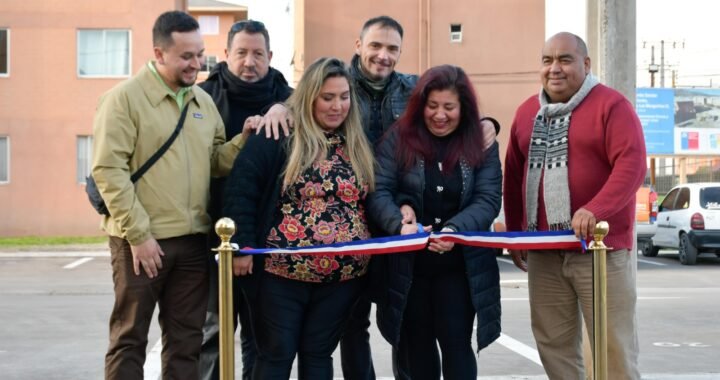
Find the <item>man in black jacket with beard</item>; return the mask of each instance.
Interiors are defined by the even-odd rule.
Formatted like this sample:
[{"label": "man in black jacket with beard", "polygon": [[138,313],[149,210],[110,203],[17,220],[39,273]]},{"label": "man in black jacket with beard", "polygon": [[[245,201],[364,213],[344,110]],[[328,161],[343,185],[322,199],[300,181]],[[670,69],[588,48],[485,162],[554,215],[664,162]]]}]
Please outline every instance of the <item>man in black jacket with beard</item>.
[{"label": "man in black jacket with beard", "polygon": [[[415,86],[417,76],[395,72],[395,66],[400,58],[403,33],[403,28],[397,21],[387,16],[378,16],[366,21],[355,44],[356,52],[350,63],[350,72],[353,77],[364,129],[371,143],[375,145],[395,121],[405,110],[409,96]],[[366,298],[361,298],[356,305],[341,342],[341,359],[344,378],[354,380],[375,380],[374,368],[370,352],[368,328],[370,324],[370,301]],[[414,222],[414,212],[405,222]],[[394,357],[393,362],[394,371],[400,370],[396,365]],[[375,237],[377,231],[371,231]]]},{"label": "man in black jacket with beard", "polygon": [[[206,81],[198,85],[211,95],[223,119],[227,140],[241,133],[246,123],[252,123],[255,115],[261,114],[276,102],[283,102],[289,97],[292,91],[282,74],[270,66],[272,55],[269,46],[269,34],[263,23],[251,20],[236,22],[229,31],[226,51],[226,61],[218,64],[212,71]],[[219,341],[218,312],[218,289],[217,266],[212,259],[210,295],[206,320],[203,330],[203,343],[200,360],[200,379],[219,379],[218,345]],[[233,313],[236,326],[239,315],[243,369],[242,380],[250,379],[257,352],[251,326],[247,303],[235,280]],[[211,197],[209,213],[215,221],[221,217],[222,200],[225,178],[212,178],[211,183]],[[212,239],[210,246],[217,246],[217,239]]]}]

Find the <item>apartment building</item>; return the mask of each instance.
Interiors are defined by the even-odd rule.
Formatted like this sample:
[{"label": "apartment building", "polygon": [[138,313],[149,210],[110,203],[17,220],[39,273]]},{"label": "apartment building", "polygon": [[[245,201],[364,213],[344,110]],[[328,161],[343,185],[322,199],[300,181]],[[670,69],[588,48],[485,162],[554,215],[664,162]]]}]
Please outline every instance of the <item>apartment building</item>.
[{"label": "apartment building", "polygon": [[128,78],[152,57],[152,26],[157,15],[170,9],[184,9],[186,3],[175,0],[114,0],[110,1],[84,0],[45,1],[41,0],[2,0],[0,4],[0,122],[0,236],[39,235],[99,235],[99,217],[89,205],[84,190],[85,176],[89,173],[90,165],[93,116],[98,96],[122,80]]},{"label": "apartment building", "polygon": [[[2,0],[0,4],[0,236],[43,235],[99,235],[99,217],[89,205],[84,192],[84,180],[90,169],[93,115],[99,96],[114,85],[131,76],[152,57],[151,28],[157,15],[171,9],[187,10],[198,19],[205,39],[208,68],[223,59],[227,33],[233,22],[248,18],[265,21],[270,31],[275,65],[291,65],[288,81],[296,82],[307,65],[319,57],[331,55],[349,60],[354,52],[354,42],[365,19],[382,14],[392,16],[403,24],[405,31],[402,55],[397,70],[409,73],[421,73],[431,66],[448,63],[463,67],[476,85],[482,112],[501,120],[500,145],[504,147],[515,107],[524,99],[539,89],[538,57],[544,38],[544,0],[370,0],[359,2],[336,0],[258,0],[236,1],[232,4],[213,0],[60,0]],[[275,39],[273,34],[288,28],[293,35]],[[283,28],[273,26],[278,22],[283,22]],[[291,29],[284,22],[290,19]]]}]

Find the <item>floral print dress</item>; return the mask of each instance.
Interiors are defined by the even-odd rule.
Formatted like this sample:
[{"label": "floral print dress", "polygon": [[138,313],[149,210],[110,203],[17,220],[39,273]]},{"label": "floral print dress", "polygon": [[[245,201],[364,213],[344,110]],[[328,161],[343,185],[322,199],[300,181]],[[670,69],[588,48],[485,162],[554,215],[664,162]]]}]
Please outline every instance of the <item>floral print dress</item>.
[{"label": "floral print dress", "polygon": [[[364,201],[367,195],[367,184],[359,184],[348,157],[345,153],[346,145],[344,136],[336,133],[325,133],[331,146],[325,159],[317,161],[281,194],[279,201],[279,214],[266,239],[267,247],[279,248],[320,245],[368,239],[369,235],[365,213]],[[366,255],[345,255],[339,256],[325,255],[271,254],[265,260],[265,271],[285,278],[308,282],[325,283],[343,281],[361,276],[366,273],[370,257]]]}]

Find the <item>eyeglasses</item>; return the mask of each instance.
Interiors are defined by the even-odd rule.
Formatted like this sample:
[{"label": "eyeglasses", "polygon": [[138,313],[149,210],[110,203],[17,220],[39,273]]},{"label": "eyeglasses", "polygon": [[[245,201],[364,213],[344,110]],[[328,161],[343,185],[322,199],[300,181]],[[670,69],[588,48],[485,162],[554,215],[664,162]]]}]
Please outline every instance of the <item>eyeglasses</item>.
[{"label": "eyeglasses", "polygon": [[244,30],[249,29],[253,31],[260,31],[265,30],[265,26],[263,22],[252,20],[244,20],[235,23],[231,26],[230,31],[232,33],[236,33]]}]

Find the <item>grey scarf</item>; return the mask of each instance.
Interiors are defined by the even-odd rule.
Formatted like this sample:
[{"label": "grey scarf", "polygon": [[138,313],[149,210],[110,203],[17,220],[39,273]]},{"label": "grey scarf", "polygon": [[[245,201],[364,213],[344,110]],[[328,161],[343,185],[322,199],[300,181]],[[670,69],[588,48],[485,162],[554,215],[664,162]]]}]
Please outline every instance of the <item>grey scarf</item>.
[{"label": "grey scarf", "polygon": [[527,218],[528,231],[537,231],[538,196],[540,180],[543,179],[543,196],[547,221],[550,230],[565,230],[571,228],[571,220],[570,195],[568,181],[568,134],[572,111],[579,105],[598,82],[594,75],[588,74],[579,90],[575,93],[567,103],[550,103],[543,89],[539,93],[540,108],[535,119],[529,149],[529,160],[525,192],[526,192]]}]

